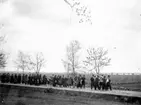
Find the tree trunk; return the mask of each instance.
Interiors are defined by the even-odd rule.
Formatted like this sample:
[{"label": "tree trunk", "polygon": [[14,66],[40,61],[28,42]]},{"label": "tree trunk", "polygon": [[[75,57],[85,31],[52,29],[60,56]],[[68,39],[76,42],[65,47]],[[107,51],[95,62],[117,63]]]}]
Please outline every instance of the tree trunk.
[{"label": "tree trunk", "polygon": [[100,74],[100,70],[98,65],[98,76]]}]

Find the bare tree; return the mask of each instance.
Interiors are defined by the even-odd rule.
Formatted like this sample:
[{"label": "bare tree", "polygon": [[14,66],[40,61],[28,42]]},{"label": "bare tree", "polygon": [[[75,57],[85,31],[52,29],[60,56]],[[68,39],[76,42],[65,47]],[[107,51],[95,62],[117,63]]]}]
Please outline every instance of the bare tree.
[{"label": "bare tree", "polygon": [[39,73],[41,69],[45,66],[46,61],[43,55],[44,54],[40,52],[36,54],[34,58],[30,61],[30,64],[37,74]]},{"label": "bare tree", "polygon": [[[0,68],[4,68],[5,67],[7,62],[5,61],[7,61],[6,54],[3,50],[4,49],[0,49]],[[4,38],[4,36],[0,36],[0,48],[1,46],[1,45],[4,41],[5,36]]]},{"label": "bare tree", "polygon": [[7,58],[5,53],[1,51],[0,52],[0,68],[5,68],[7,63]]},{"label": "bare tree", "polygon": [[[71,12],[73,12],[74,11],[79,18],[79,23],[88,22],[91,24],[92,24],[91,16],[91,12],[89,8],[81,3],[79,0],[64,0],[71,8]],[[71,20],[71,14],[70,16],[70,22]]]},{"label": "bare tree", "polygon": [[80,68],[79,65],[79,61],[78,60],[79,58],[78,51],[81,49],[80,44],[78,41],[74,40],[70,42],[69,46],[67,46],[66,51],[67,55],[66,53],[66,60],[63,61],[64,66],[67,67],[67,72],[69,73],[70,71],[73,75],[73,77],[76,73],[76,69]]},{"label": "bare tree", "polygon": [[19,70],[20,68],[23,72],[23,75],[25,70],[30,70],[30,62],[31,58],[30,60],[30,55],[26,54],[21,51],[19,51],[17,57],[18,58],[14,61],[14,65],[15,64],[17,69]]},{"label": "bare tree", "polygon": [[96,74],[99,74],[102,67],[103,69],[104,66],[108,66],[110,63],[111,59],[107,57],[108,51],[109,50],[103,50],[105,49],[101,47],[99,48],[91,48],[87,50],[88,56],[86,57],[86,61],[84,61],[84,63],[86,67],[87,68],[91,71],[95,70]]},{"label": "bare tree", "polygon": [[[3,50],[1,46],[2,46],[2,45],[5,41],[5,36],[3,35],[1,36],[0,34],[0,49],[1,47],[0,52],[0,68],[2,68],[6,67],[7,61],[7,56],[5,52]],[[2,23],[0,29],[4,26],[3,25]]]}]

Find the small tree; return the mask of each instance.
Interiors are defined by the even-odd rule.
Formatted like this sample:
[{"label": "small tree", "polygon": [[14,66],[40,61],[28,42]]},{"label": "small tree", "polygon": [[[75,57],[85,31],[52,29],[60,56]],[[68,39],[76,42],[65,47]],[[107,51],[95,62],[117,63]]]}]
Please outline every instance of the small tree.
[{"label": "small tree", "polygon": [[[0,49],[0,68],[5,68],[7,63],[7,56],[5,52],[4,53],[3,49]],[[5,41],[5,36],[1,35],[3,36],[0,36],[0,48],[3,48],[1,47],[2,45]],[[1,28],[0,26],[0,30],[3,26],[3,23]]]},{"label": "small tree", "polygon": [[6,63],[7,59],[6,54],[2,51],[0,51],[0,68],[5,68],[7,63],[7,61]]},{"label": "small tree", "polygon": [[67,55],[66,53],[66,60],[63,60],[63,63],[66,68],[67,66],[67,70],[68,74],[70,72],[72,72],[73,76],[76,74],[76,69],[80,68],[79,67],[79,63],[78,59],[79,59],[78,51],[81,49],[80,44],[78,41],[74,40],[70,42],[69,46],[67,46],[66,51]]},{"label": "small tree", "polygon": [[17,69],[19,70],[20,68],[23,72],[23,75],[25,70],[29,70],[30,68],[30,64],[29,66],[30,60],[30,56],[29,55],[24,53],[21,51],[19,51],[18,54],[17,58],[14,62],[14,64],[15,64]]},{"label": "small tree", "polygon": [[87,69],[88,67],[90,70],[91,71],[95,70],[96,74],[97,74],[99,75],[101,68],[105,67],[103,66],[108,66],[110,63],[111,59],[107,57],[108,51],[109,50],[105,50],[101,47],[99,48],[95,49],[97,48],[91,48],[87,50],[88,56],[86,57],[86,61],[84,61],[84,63]]},{"label": "small tree", "polygon": [[[1,49],[0,50],[0,68],[4,68],[6,65],[6,61],[7,61],[6,57],[6,53]],[[4,41],[5,36],[4,38],[4,36],[0,36],[0,48],[1,46],[1,45]]]},{"label": "small tree", "polygon": [[43,68],[45,65],[46,61],[43,55],[44,54],[40,52],[36,54],[34,58],[31,59],[30,64],[37,74],[40,72],[41,68]]}]

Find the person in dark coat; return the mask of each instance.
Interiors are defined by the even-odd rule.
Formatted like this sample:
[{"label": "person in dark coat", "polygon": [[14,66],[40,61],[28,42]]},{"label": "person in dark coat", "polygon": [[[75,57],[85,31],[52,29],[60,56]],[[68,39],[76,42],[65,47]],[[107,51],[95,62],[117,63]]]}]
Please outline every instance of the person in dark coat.
[{"label": "person in dark coat", "polygon": [[46,85],[47,83],[47,79],[46,75],[43,75],[43,84]]},{"label": "person in dark coat", "polygon": [[62,86],[65,87],[65,78],[63,74],[62,79]]},{"label": "person in dark coat", "polygon": [[27,83],[28,81],[28,77],[27,73],[24,77],[24,83],[27,84],[29,83]]},{"label": "person in dark coat", "polygon": [[31,74],[29,74],[28,79],[28,84],[32,85],[31,84]]},{"label": "person in dark coat", "polygon": [[56,85],[56,74],[53,78],[53,87],[57,86]]},{"label": "person in dark coat", "polygon": [[82,83],[81,79],[81,75],[79,75],[77,79],[77,88],[82,88],[81,82]]},{"label": "person in dark coat", "polygon": [[110,75],[108,75],[106,83],[107,83],[107,89],[113,90],[112,89],[111,82]]},{"label": "person in dark coat", "polygon": [[99,85],[101,91],[103,84],[103,76],[102,74],[99,78]]},{"label": "person in dark coat", "polygon": [[18,74],[18,82],[20,85],[21,81],[21,74]]},{"label": "person in dark coat", "polygon": [[78,76],[76,75],[73,80],[73,88],[77,87]]},{"label": "person in dark coat", "polygon": [[104,76],[102,80],[103,80],[102,85],[102,90],[105,90],[107,86],[106,83],[106,76]]},{"label": "person in dark coat", "polygon": [[92,75],[91,79],[90,77],[91,85],[91,91],[94,87],[94,75]]},{"label": "person in dark coat", "polygon": [[100,91],[99,81],[100,83],[99,79],[99,75],[97,75],[96,78],[95,82],[96,88],[94,89],[97,89],[97,87]]},{"label": "person in dark coat", "polygon": [[10,83],[14,83],[14,75],[12,74],[11,76]]},{"label": "person in dark coat", "polygon": [[17,74],[15,74],[14,79],[14,84],[18,83],[17,82],[17,78],[18,80]]},{"label": "person in dark coat", "polygon": [[11,74],[7,73],[6,78],[6,83],[9,83],[10,81],[10,75]]},{"label": "person in dark coat", "polygon": [[83,75],[82,80],[82,87],[85,88],[85,78],[86,80],[85,75]]},{"label": "person in dark coat", "polygon": [[5,74],[4,72],[1,76],[1,82],[4,83],[5,81]]},{"label": "person in dark coat", "polygon": [[73,86],[74,82],[74,81],[72,77],[70,77],[71,82],[71,86]]}]

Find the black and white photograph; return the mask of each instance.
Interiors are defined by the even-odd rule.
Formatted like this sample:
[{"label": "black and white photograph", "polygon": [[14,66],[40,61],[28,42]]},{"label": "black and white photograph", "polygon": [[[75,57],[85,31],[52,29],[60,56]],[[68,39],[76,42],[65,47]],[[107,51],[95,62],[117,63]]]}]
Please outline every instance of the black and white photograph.
[{"label": "black and white photograph", "polygon": [[141,105],[141,0],[0,0],[0,105]]}]

